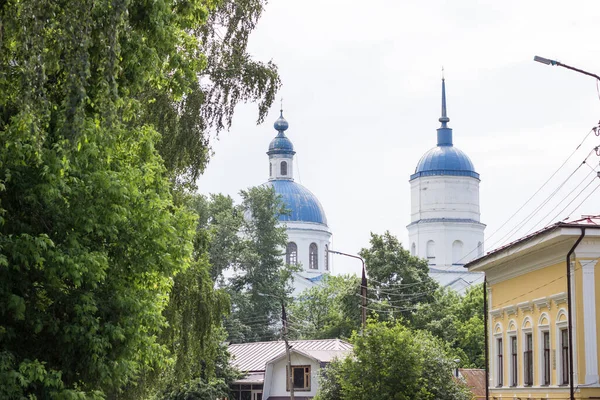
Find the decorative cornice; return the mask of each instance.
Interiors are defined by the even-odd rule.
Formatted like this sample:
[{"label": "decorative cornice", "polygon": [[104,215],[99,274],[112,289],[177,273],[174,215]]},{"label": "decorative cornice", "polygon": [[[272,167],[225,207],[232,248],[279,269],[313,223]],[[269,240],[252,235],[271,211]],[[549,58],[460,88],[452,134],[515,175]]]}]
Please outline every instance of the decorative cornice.
[{"label": "decorative cornice", "polygon": [[493,318],[497,318],[501,319],[503,316],[503,309],[497,309],[493,310],[490,310],[490,314]]},{"label": "decorative cornice", "polygon": [[545,298],[540,298],[532,300],[533,304],[539,309],[537,310],[541,310],[544,308],[550,309],[550,299],[547,297],[543,297]]},{"label": "decorative cornice", "polygon": [[557,306],[564,303],[566,304],[567,302],[567,294],[566,292],[562,292],[560,293],[559,293],[548,296],[548,299],[554,302]]},{"label": "decorative cornice", "polygon": [[502,309],[508,316],[515,315],[517,315],[517,307],[514,305],[510,305],[512,306],[507,306]]},{"label": "decorative cornice", "polygon": [[526,301],[524,302],[518,303],[517,306],[522,312],[530,311],[530,313],[533,309],[533,305],[531,301]]}]

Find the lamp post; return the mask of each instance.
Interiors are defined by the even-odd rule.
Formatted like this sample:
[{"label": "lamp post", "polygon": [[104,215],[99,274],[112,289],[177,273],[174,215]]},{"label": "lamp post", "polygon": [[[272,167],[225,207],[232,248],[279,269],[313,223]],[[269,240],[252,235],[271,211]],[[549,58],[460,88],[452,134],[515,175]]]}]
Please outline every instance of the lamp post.
[{"label": "lamp post", "polygon": [[546,65],[557,66],[558,66],[575,71],[579,73],[593,77],[600,81],[600,76],[568,65],[562,63],[558,61],[545,58],[538,56],[534,56],[534,61],[539,62]]},{"label": "lamp post", "polygon": [[367,301],[366,303],[367,297],[367,281],[366,274],[365,263],[363,258],[359,256],[341,252],[333,250],[327,249],[326,251],[329,253],[341,255],[353,258],[358,259],[362,262],[362,271],[361,290],[362,308],[361,319],[363,330],[365,329],[366,325],[366,311]]}]

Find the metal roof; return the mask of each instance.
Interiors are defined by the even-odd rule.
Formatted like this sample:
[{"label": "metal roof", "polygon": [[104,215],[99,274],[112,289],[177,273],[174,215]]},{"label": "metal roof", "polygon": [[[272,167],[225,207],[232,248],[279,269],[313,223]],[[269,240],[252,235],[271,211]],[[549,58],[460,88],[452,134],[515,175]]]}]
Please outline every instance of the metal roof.
[{"label": "metal roof", "polygon": [[264,184],[266,186],[272,186],[277,194],[281,195],[283,201],[286,207],[290,210],[290,214],[286,215],[281,215],[279,218],[280,221],[288,221],[309,222],[327,225],[327,220],[323,208],[315,195],[303,186],[291,180],[277,179],[273,179]]},{"label": "metal roof", "polygon": [[424,154],[418,163],[414,174],[411,175],[410,180],[423,176],[449,175],[452,176],[469,176],[479,179],[479,175],[475,170],[474,166],[469,157],[461,150],[451,145],[441,145],[433,148]]},{"label": "metal roof", "polygon": [[[269,342],[258,342],[238,344],[229,344],[229,351],[232,357],[231,364],[241,371],[250,371],[255,372],[264,371],[267,362],[279,357],[285,353],[285,345],[284,341],[273,341]],[[337,356],[345,355],[353,349],[350,343],[337,339],[324,339],[322,340],[302,340],[289,342],[293,349],[301,353],[306,354],[322,362],[328,362],[332,359]]]}]

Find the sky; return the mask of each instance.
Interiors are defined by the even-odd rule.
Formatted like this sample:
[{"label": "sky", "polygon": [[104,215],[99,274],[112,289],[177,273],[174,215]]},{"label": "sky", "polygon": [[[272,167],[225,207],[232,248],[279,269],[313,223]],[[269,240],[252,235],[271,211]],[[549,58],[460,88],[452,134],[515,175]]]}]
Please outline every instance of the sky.
[{"label": "sky", "polygon": [[[594,79],[563,68],[533,62],[534,55],[553,59],[600,75],[599,1],[560,1],[372,0],[368,2],[349,0],[270,0],[249,42],[249,52],[256,60],[276,62],[283,84],[277,98],[283,98],[284,114],[290,126],[286,133],[296,148],[294,179],[314,193],[321,202],[333,233],[332,249],[354,254],[369,244],[370,233],[392,232],[408,249],[406,225],[410,224],[410,186],[408,181],[422,155],[435,144],[441,105],[441,69],[445,73],[449,126],[453,129],[454,145],[468,154],[481,178],[480,193],[481,221],[486,224],[486,252],[552,222],[585,214],[600,214],[600,178],[595,178],[600,159],[593,150],[585,165],[580,164],[600,140],[593,132],[583,140],[600,119],[600,96]],[[268,144],[277,132],[272,127],[280,112],[278,100],[261,126],[256,124],[258,112],[255,103],[237,106],[232,128],[212,140],[213,157],[198,184],[200,193],[224,193],[239,199],[238,191],[268,181]],[[334,274],[359,272],[361,262],[333,255],[332,264]],[[556,190],[555,195],[545,204],[545,199]]]}]

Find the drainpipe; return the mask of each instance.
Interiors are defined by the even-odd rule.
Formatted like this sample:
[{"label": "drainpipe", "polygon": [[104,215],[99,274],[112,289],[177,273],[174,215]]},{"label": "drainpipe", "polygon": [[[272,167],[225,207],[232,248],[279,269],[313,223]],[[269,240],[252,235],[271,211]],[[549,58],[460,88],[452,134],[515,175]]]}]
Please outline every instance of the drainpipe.
[{"label": "drainpipe", "polygon": [[569,350],[569,371],[570,399],[575,400],[574,393],[574,373],[573,369],[574,363],[573,359],[572,332],[572,293],[571,286],[570,259],[572,254],[585,235],[585,227],[581,227],[581,234],[573,246],[569,251],[566,256],[567,270],[567,293],[568,315],[568,328]]},{"label": "drainpipe", "polygon": [[487,292],[487,280],[484,276],[483,290],[483,294],[484,318],[484,335],[485,345],[484,350],[485,372],[485,377],[486,381],[485,390],[485,399],[489,400],[489,364],[488,333],[488,315]]}]

